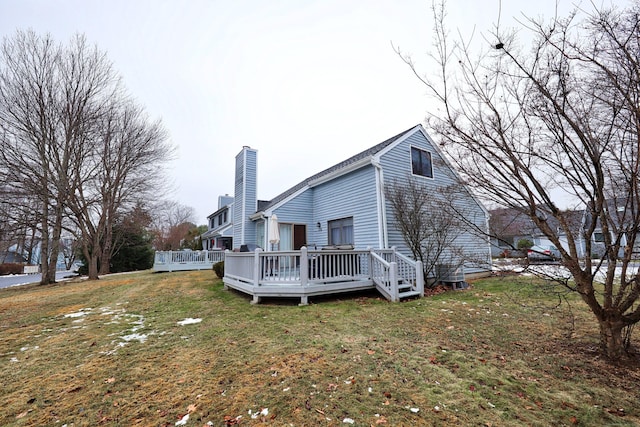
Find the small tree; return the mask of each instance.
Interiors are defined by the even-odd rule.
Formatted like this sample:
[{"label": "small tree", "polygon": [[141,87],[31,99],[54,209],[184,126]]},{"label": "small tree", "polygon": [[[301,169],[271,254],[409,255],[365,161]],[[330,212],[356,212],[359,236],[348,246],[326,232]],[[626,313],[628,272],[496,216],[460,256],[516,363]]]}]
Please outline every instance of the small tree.
[{"label": "small tree", "polygon": [[386,188],[386,197],[392,208],[395,227],[399,230],[413,257],[423,263],[424,277],[433,279],[430,284],[436,284],[440,278],[440,265],[455,269],[461,266],[465,261],[465,255],[460,245],[455,242],[464,228],[464,222],[459,220],[458,216],[451,207],[451,192],[446,189],[442,189],[438,192],[428,191],[412,177],[408,177],[402,183],[396,182]]},{"label": "small tree", "polygon": [[183,205],[174,201],[163,200],[156,205],[152,210],[152,223],[151,227],[154,237],[154,248],[161,251],[170,250],[177,250],[181,248],[182,243],[188,236],[189,231],[196,227],[194,223],[195,211],[192,207]]},{"label": "small tree", "polygon": [[197,226],[193,225],[187,232],[183,239],[181,244],[181,248],[195,250],[202,250],[203,248],[202,241],[200,236],[207,231],[207,226],[203,225]]}]

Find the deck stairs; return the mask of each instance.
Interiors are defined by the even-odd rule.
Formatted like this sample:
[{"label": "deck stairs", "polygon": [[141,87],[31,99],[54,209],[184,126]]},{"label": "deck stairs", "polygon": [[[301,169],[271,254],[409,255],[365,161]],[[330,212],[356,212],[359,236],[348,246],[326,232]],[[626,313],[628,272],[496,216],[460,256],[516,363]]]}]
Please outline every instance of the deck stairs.
[{"label": "deck stairs", "polygon": [[400,300],[404,300],[422,296],[420,291],[412,290],[411,284],[407,283],[401,279],[398,284],[398,296]]}]

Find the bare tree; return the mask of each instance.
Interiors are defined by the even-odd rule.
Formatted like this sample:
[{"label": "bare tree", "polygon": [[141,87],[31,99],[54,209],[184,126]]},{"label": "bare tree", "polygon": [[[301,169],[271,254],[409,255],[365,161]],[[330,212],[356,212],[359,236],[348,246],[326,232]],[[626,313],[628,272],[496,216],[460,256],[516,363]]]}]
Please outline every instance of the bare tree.
[{"label": "bare tree", "polygon": [[194,227],[195,219],[195,211],[192,207],[183,205],[174,201],[164,200],[156,205],[152,213],[153,220],[151,227],[154,237],[154,246],[156,250],[175,250],[181,248],[181,242],[187,235],[190,229]]},{"label": "bare tree", "polygon": [[82,35],[75,36],[67,46],[58,45],[48,36],[39,36],[32,32],[18,31],[14,37],[4,41],[0,55],[0,142],[3,148],[0,152],[0,181],[15,191],[17,197],[36,201],[38,205],[38,230],[41,240],[42,284],[54,282],[63,230],[68,219],[75,222],[86,258],[89,262],[90,278],[98,278],[98,260],[102,255],[103,271],[107,272],[111,253],[110,236],[116,212],[134,199],[145,200],[156,183],[164,162],[170,159],[171,150],[160,122],[150,123],[141,109],[126,97],[118,76],[104,53],[89,45]]},{"label": "bare tree", "polygon": [[79,122],[78,109],[82,109],[86,100],[78,97],[81,82],[67,80],[61,69],[66,60],[73,60],[49,36],[39,37],[33,32],[17,32],[14,38],[5,40],[2,46],[2,59],[0,71],[0,123],[3,148],[1,156],[5,181],[20,194],[26,197],[33,197],[37,200],[41,235],[41,264],[43,284],[54,282],[62,224],[68,192],[68,169],[74,153],[73,147]]},{"label": "bare tree", "polygon": [[[640,319],[640,274],[631,261],[640,224],[640,40],[640,5],[631,2],[625,9],[597,9],[589,13],[575,11],[566,18],[555,17],[549,23],[532,19],[524,20],[521,30],[529,32],[533,41],[527,50],[520,48],[516,35],[497,28],[487,37],[488,47],[474,56],[470,42],[463,40],[453,42],[444,25],[445,8],[434,4],[435,30],[435,59],[438,65],[439,78],[422,77],[413,69],[444,108],[442,114],[429,117],[430,124],[437,130],[443,146],[467,183],[486,201],[523,213],[560,250],[563,264],[571,274],[572,280],[558,280],[567,288],[578,293],[598,320],[602,351],[613,360],[622,357],[628,344],[629,331]],[[586,209],[585,227],[577,231],[561,204],[567,196]],[[592,234],[601,230],[605,249],[601,257],[581,259],[577,242],[584,241],[587,254],[592,254]]]},{"label": "bare tree", "polygon": [[455,193],[446,187],[441,188],[437,191],[428,191],[412,177],[408,177],[400,182],[396,181],[386,188],[386,197],[391,206],[394,225],[400,232],[405,242],[411,251],[413,258],[422,262],[424,277],[431,279],[430,284],[435,286],[441,278],[443,272],[440,266],[447,266],[447,270],[460,268],[465,263],[465,255],[462,245],[456,241],[465,229],[465,224],[451,207],[452,200],[450,196]]},{"label": "bare tree", "polygon": [[117,99],[97,121],[97,132],[93,137],[92,150],[83,162],[74,169],[73,182],[74,194],[70,201],[70,207],[81,231],[84,256],[88,263],[89,278],[97,278],[99,274],[109,274],[110,259],[114,252],[113,226],[120,211],[129,209],[136,203],[151,199],[153,192],[164,189],[162,178],[163,164],[171,158],[173,150],[167,142],[167,136],[160,122],[150,122],[142,109],[130,101]]}]

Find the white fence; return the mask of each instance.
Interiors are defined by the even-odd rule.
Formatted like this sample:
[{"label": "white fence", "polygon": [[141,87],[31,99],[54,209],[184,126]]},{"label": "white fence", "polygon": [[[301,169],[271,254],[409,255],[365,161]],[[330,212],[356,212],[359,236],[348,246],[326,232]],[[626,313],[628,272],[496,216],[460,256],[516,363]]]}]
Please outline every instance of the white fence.
[{"label": "white fence", "polygon": [[35,274],[39,273],[39,266],[37,265],[25,265],[24,268],[23,273],[26,274]]},{"label": "white fence", "polygon": [[155,253],[153,271],[173,271],[196,270],[211,269],[214,264],[224,260],[225,251],[219,250],[208,251],[205,250],[201,251],[158,251]]}]

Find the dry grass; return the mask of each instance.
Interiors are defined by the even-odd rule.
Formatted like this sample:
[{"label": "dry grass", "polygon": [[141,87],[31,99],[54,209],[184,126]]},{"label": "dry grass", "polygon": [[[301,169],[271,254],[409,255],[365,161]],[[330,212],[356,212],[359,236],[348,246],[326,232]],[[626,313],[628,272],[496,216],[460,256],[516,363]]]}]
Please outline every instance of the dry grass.
[{"label": "dry grass", "polygon": [[[475,282],[473,289],[397,304],[388,303],[373,293],[312,300],[311,306],[297,307],[297,301],[270,300],[255,307],[241,294],[225,290],[210,271],[164,274],[142,273],[109,277],[96,282],[81,281],[48,287],[33,286],[0,290],[1,425],[125,425],[174,426],[189,415],[186,426],[263,425],[351,425],[428,425],[531,426],[564,425],[638,425],[640,421],[639,395],[640,371],[639,366],[613,367],[597,356],[594,323],[579,302],[556,309],[554,297],[512,276]],[[190,318],[203,319],[198,323],[179,325],[179,321]],[[572,318],[576,328],[568,327]]]}]

